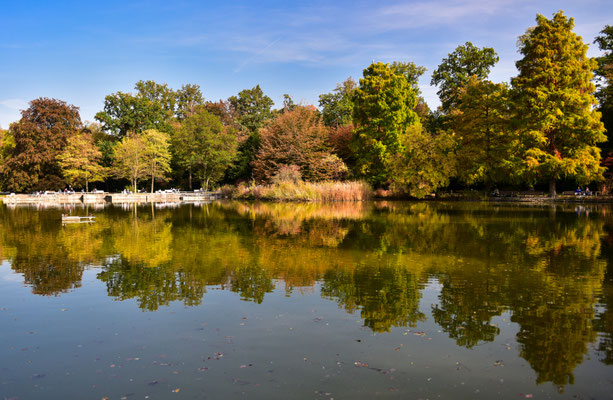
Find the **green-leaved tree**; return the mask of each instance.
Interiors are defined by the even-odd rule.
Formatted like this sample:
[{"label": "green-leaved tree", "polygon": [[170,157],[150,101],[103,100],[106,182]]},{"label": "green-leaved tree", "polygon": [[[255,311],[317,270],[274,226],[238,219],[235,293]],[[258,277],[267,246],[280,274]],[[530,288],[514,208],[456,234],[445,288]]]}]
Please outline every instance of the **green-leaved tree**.
[{"label": "green-leaved tree", "polygon": [[417,100],[416,92],[404,75],[396,73],[396,70],[387,64],[376,62],[365,69],[359,83],[359,87],[355,90],[353,116],[355,129],[351,144],[356,161],[356,174],[363,177],[376,186],[381,186],[389,183],[391,178],[390,161],[402,148],[402,137],[409,126],[419,123],[417,115],[414,110]]},{"label": "green-leaved tree", "polygon": [[319,105],[321,109],[322,119],[325,125],[331,127],[335,128],[348,125],[352,123],[352,117],[353,105],[352,98],[357,85],[353,78],[349,77],[342,83],[337,85],[333,92],[320,95],[319,98]]},{"label": "green-leaved tree", "polygon": [[170,151],[170,138],[168,134],[154,129],[150,129],[141,134],[144,145],[144,149],[143,156],[145,161],[147,174],[151,181],[151,193],[154,193],[154,183],[156,179],[164,181],[171,170],[170,165],[171,156]]},{"label": "green-leaved tree", "polygon": [[529,29],[520,39],[519,51],[524,57],[516,63],[520,75],[511,80],[516,93],[515,102],[521,129],[524,162],[523,167],[527,180],[541,179],[549,182],[549,196],[556,196],[556,180],[571,176],[583,185],[602,178],[603,169],[600,165],[600,150],[596,144],[606,140],[599,112],[595,111],[596,100],[594,96],[593,71],[597,66],[596,61],[586,56],[588,46],[573,32],[574,20],[558,11],[551,20],[542,15],[537,15],[537,25]]},{"label": "green-leaved tree", "polygon": [[480,81],[488,77],[491,67],[495,65],[500,59],[494,49],[486,47],[480,48],[474,45],[470,42],[466,42],[464,45],[460,45],[442,61],[432,75],[431,84],[440,87],[437,93],[441,101],[443,112],[447,113],[457,106],[458,96],[460,91],[468,82],[471,76],[476,76]]},{"label": "green-leaved tree", "polygon": [[479,183],[485,184],[487,192],[496,183],[510,181],[515,165],[516,159],[515,155],[518,144],[517,139],[510,127],[509,89],[506,84],[496,84],[487,80],[479,80],[476,76],[472,76],[464,88],[460,90],[458,107],[451,112],[451,125],[459,143],[459,147],[457,151],[459,178],[468,185]]},{"label": "green-leaved tree", "polygon": [[230,127],[225,127],[218,117],[201,108],[182,122],[180,128],[176,130],[173,139],[173,145],[174,151],[178,158],[178,163],[188,171],[190,190],[192,183],[192,173],[199,177],[203,188],[207,190],[221,179],[236,157],[237,147],[236,137]]},{"label": "green-leaved tree", "polygon": [[122,139],[114,148],[114,162],[113,171],[118,178],[130,179],[132,190],[138,192],[138,181],[148,176],[148,167],[145,156],[145,143],[141,135],[134,134],[129,134]]}]

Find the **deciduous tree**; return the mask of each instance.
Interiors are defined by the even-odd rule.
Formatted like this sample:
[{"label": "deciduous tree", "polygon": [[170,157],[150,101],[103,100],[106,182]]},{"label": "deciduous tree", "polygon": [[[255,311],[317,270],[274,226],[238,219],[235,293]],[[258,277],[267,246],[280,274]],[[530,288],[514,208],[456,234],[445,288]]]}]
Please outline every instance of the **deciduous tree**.
[{"label": "deciduous tree", "polygon": [[82,125],[78,108],[56,99],[44,98],[39,98],[30,102],[30,106],[22,112],[22,116],[20,120],[10,126],[10,135],[14,141],[14,147],[9,151],[2,168],[3,186],[7,189],[17,191],[36,189],[58,189],[65,184],[57,158],[58,154],[64,150],[69,137],[78,133]]},{"label": "deciduous tree", "polygon": [[571,176],[583,184],[602,178],[603,169],[600,165],[600,150],[596,145],[606,139],[599,112],[594,109],[596,102],[593,94],[595,89],[592,72],[597,66],[596,61],[586,56],[587,48],[580,37],[573,32],[574,21],[558,11],[551,20],[542,15],[537,15],[537,25],[529,30],[521,37],[519,51],[524,57],[516,63],[520,75],[511,80],[517,96],[515,100],[521,125],[522,143],[524,147],[524,166],[526,179],[534,180],[539,178],[549,182],[551,197],[556,195],[556,180]]},{"label": "deciduous tree", "polygon": [[280,114],[266,127],[261,130],[261,146],[254,164],[254,172],[257,178],[262,181],[268,181],[277,174],[281,166],[295,165],[299,167],[301,175],[305,180],[312,181],[324,180],[329,178],[344,165],[338,157],[330,158],[331,154],[327,141],[328,137],[328,130],[323,124],[314,106],[297,106],[294,110]]},{"label": "deciduous tree", "polygon": [[122,178],[129,179],[133,190],[138,192],[138,181],[148,176],[148,167],[145,155],[146,150],[143,138],[139,135],[133,133],[124,137],[116,146],[114,150],[114,172],[118,178]]},{"label": "deciduous tree", "polygon": [[95,115],[95,119],[102,123],[102,126],[105,131],[121,138],[125,137],[129,132],[134,133],[139,133],[148,129],[169,130],[168,120],[173,115],[164,108],[162,104],[156,101],[153,101],[142,95],[135,95],[128,93],[119,92],[105,96],[104,111],[99,112]]},{"label": "deciduous tree", "polygon": [[434,70],[432,75],[431,84],[440,87],[437,93],[441,101],[443,110],[446,114],[457,105],[457,99],[459,92],[468,82],[470,77],[474,75],[480,80],[484,80],[488,77],[491,67],[495,65],[499,60],[497,53],[491,48],[486,47],[480,48],[467,41],[465,44],[459,46],[443,60],[436,70]]},{"label": "deciduous tree", "polygon": [[352,98],[357,85],[353,78],[350,77],[340,84],[330,93],[323,94],[319,96],[319,107],[321,108],[322,118],[325,125],[334,128],[351,124],[352,120],[353,103]]},{"label": "deciduous tree", "polygon": [[63,152],[58,155],[57,158],[63,174],[66,179],[71,185],[78,186],[85,185],[86,191],[89,191],[88,186],[90,182],[96,182],[103,181],[107,175],[106,170],[101,164],[102,154],[95,144],[91,135],[83,132],[75,135],[68,138],[68,143]]},{"label": "deciduous tree", "polygon": [[238,133],[245,128],[250,134],[240,145],[234,166],[229,173],[230,178],[236,180],[247,179],[251,178],[252,172],[252,165],[260,146],[260,139],[258,131],[263,126],[265,122],[273,117],[271,109],[274,103],[271,98],[265,95],[258,84],[254,88],[242,90],[237,96],[231,96],[228,100],[232,109],[232,114],[239,125]]},{"label": "deciduous tree", "polygon": [[154,184],[155,180],[166,180],[166,175],[171,172],[170,163],[171,158],[170,149],[170,139],[168,134],[154,129],[150,129],[142,133],[142,138],[144,146],[144,159],[145,159],[147,175],[151,178],[151,193],[154,193]]},{"label": "deciduous tree", "polygon": [[274,103],[271,98],[265,95],[258,84],[254,88],[242,90],[237,96],[231,96],[228,100],[234,110],[238,122],[250,131],[255,134],[265,121],[269,119],[273,116],[271,109]]},{"label": "deciduous tree", "polygon": [[400,62],[396,61],[391,63],[391,67],[396,73],[401,75],[405,77],[418,96],[420,95],[419,82],[419,78],[425,73],[427,69],[423,66],[419,66],[412,62]]},{"label": "deciduous tree", "polygon": [[175,92],[176,98],[176,113],[177,119],[182,120],[195,113],[198,107],[204,105],[204,99],[199,85],[193,84],[185,84],[181,88]]},{"label": "deciduous tree", "polygon": [[165,83],[159,84],[154,81],[150,80],[145,81],[141,80],[136,83],[135,87],[138,96],[140,96],[148,100],[153,103],[159,104],[169,117],[174,115],[177,101],[177,93],[173,90]]},{"label": "deciduous tree", "polygon": [[390,161],[391,181],[392,188],[418,198],[422,198],[435,192],[439,188],[447,186],[451,177],[456,174],[456,160],[454,154],[456,142],[453,136],[446,132],[439,132],[434,136],[428,133],[421,125],[417,124],[409,127],[401,137],[401,150],[392,156]]},{"label": "deciduous tree", "polygon": [[203,187],[208,190],[209,186],[218,182],[235,159],[237,146],[236,138],[231,128],[224,127],[219,118],[203,109],[185,119],[173,137],[173,146],[178,157],[179,164],[188,170],[191,190],[191,177],[193,173],[199,177]]}]

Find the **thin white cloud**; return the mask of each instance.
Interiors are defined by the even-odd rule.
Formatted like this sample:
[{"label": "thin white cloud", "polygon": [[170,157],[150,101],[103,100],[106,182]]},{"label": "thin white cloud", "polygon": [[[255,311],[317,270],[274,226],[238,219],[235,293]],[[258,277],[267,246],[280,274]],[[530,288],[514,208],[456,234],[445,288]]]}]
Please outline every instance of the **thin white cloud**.
[{"label": "thin white cloud", "polygon": [[24,109],[28,107],[28,103],[25,100],[21,99],[6,99],[4,100],[0,100],[0,105],[12,110],[16,110],[19,111]]},{"label": "thin white cloud", "polygon": [[500,0],[485,1],[481,0],[460,0],[462,1],[439,2],[401,3],[381,8],[371,16],[372,25],[384,30],[401,29],[411,29],[428,26],[448,24],[471,17],[479,17],[497,15],[501,10],[511,3],[510,1]]},{"label": "thin white cloud", "polygon": [[0,100],[0,128],[5,129],[13,122],[17,121],[20,117],[20,111],[24,109],[28,106],[27,102],[21,99],[7,99],[3,100]]}]

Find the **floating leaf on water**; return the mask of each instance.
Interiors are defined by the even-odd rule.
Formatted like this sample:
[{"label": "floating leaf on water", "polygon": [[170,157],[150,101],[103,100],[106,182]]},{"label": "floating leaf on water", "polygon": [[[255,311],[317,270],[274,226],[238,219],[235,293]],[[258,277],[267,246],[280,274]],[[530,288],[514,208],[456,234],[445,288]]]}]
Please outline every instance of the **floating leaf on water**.
[{"label": "floating leaf on water", "polygon": [[175,388],[177,389],[173,389],[172,392],[177,393],[182,389],[179,388]]},{"label": "floating leaf on water", "polygon": [[369,365],[368,363],[364,363],[356,361],[355,363],[354,361],[354,365],[357,367],[368,367]]},{"label": "floating leaf on water", "polygon": [[159,383],[157,380],[155,380],[150,382],[149,381],[148,386],[154,386]]}]

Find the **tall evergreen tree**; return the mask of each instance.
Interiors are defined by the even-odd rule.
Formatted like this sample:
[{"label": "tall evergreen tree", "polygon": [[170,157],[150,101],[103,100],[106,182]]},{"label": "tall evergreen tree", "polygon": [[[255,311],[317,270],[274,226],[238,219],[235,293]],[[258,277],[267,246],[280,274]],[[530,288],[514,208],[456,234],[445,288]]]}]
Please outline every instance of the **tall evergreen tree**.
[{"label": "tall evergreen tree", "polygon": [[460,145],[457,151],[459,178],[469,185],[477,183],[483,183],[488,191],[491,186],[499,182],[509,181],[514,165],[514,154],[513,149],[517,146],[516,135],[512,134],[509,124],[510,120],[509,102],[509,87],[504,84],[496,84],[487,80],[480,80],[474,74],[467,84],[460,92],[458,97],[459,101],[458,107],[451,112],[451,126]]},{"label": "tall evergreen tree", "polygon": [[419,122],[417,115],[414,111],[417,100],[416,93],[404,75],[399,74],[389,65],[378,62],[370,65],[363,73],[364,77],[360,79],[359,86],[355,91],[353,117],[355,128],[352,144],[357,163],[357,174],[363,176],[376,186],[388,184],[391,176],[390,165],[391,157],[400,151],[402,146],[401,136],[405,134],[408,127]]},{"label": "tall evergreen tree", "polygon": [[609,138],[608,143],[603,148],[608,152],[613,151],[613,120],[613,88],[612,84],[613,80],[613,26],[606,25],[600,35],[596,37],[595,42],[604,53],[604,54],[596,59],[598,63],[598,67],[595,72],[597,85],[596,97],[599,104],[598,108],[602,115],[602,119]]},{"label": "tall evergreen tree", "polygon": [[573,32],[574,22],[559,11],[550,19],[537,14],[537,25],[529,30],[520,39],[519,51],[524,57],[516,63],[520,75],[511,80],[515,91],[524,157],[523,169],[528,180],[542,179],[548,181],[550,197],[556,195],[556,180],[567,177],[573,177],[582,184],[601,179],[603,170],[600,166],[600,150],[595,144],[606,140],[599,112],[594,109],[596,100],[593,94],[595,89],[592,79],[596,61],[586,56],[588,46]]}]

